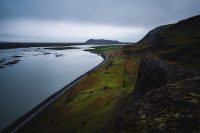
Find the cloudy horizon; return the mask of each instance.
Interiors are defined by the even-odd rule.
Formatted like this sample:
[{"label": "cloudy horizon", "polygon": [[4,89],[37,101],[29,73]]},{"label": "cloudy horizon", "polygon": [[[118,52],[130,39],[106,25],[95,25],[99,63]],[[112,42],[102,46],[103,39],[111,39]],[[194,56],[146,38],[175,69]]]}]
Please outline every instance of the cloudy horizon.
[{"label": "cloudy horizon", "polygon": [[139,1],[133,0],[103,0],[99,1],[89,0],[45,0],[41,1],[37,0],[0,0],[0,41],[25,42],[83,42],[91,38],[98,39],[107,39],[116,40],[124,42],[135,42],[139,40],[150,30],[158,26],[177,22],[177,21],[191,17],[200,14],[200,0],[195,0],[191,1],[187,0],[170,0],[166,1],[160,0],[143,0]]}]

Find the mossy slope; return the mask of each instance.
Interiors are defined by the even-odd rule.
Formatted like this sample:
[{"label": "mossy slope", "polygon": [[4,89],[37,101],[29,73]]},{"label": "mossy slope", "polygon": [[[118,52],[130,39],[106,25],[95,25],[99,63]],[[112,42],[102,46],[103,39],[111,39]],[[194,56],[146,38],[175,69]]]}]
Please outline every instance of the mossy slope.
[{"label": "mossy slope", "polygon": [[163,59],[176,63],[180,64],[186,67],[186,68],[193,69],[200,71],[200,19],[200,15],[184,20],[183,20],[175,24],[174,24],[163,26],[156,28],[148,33],[145,37],[134,46],[131,48],[133,52],[142,53],[150,53]]},{"label": "mossy slope", "polygon": [[[100,131],[104,130],[105,126],[110,118],[112,112],[115,105],[119,99],[129,94],[133,91],[135,79],[136,79],[137,66],[139,57],[135,56],[128,57],[122,56],[122,53],[120,49],[107,48],[107,53],[109,57],[109,61],[102,67],[94,72],[91,73],[86,77],[78,84],[73,88],[65,94],[57,101],[51,106],[47,109],[38,117],[23,127],[19,132],[60,132],[88,132],[93,132]],[[105,46],[103,49],[105,50]]]}]

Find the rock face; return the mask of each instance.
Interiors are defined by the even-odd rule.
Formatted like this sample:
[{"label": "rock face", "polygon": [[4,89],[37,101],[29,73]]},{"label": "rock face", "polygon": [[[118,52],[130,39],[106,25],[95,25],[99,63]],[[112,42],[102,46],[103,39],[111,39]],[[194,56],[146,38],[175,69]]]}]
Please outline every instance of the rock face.
[{"label": "rock face", "polygon": [[147,57],[142,60],[139,69],[137,81],[133,94],[130,96],[125,105],[121,102],[120,108],[121,110],[117,113],[116,113],[112,123],[111,131],[136,132],[145,133],[170,132],[179,132],[183,133],[194,132],[200,132],[200,75],[196,72],[185,70],[176,65],[170,64],[157,58]]},{"label": "rock face", "polygon": [[[200,77],[193,77],[195,78],[190,78],[176,82],[172,84],[168,84],[159,88],[156,88],[146,93],[139,99],[137,103],[133,105],[134,110],[132,114],[133,119],[131,121],[136,125],[135,129],[140,132],[184,132],[186,133],[191,132],[195,132],[199,131],[200,127],[199,128],[200,122]],[[129,109],[124,112],[126,114],[131,110]]]},{"label": "rock face", "polygon": [[197,74],[196,73],[191,71],[186,71],[183,69],[179,67],[172,64],[170,64],[162,60],[156,58],[150,57],[145,57],[141,62],[139,66],[137,82],[136,83],[134,94],[134,98],[135,100],[139,99],[140,96],[152,90],[152,89],[160,87],[169,83],[171,83],[190,77],[195,77],[193,76]]}]

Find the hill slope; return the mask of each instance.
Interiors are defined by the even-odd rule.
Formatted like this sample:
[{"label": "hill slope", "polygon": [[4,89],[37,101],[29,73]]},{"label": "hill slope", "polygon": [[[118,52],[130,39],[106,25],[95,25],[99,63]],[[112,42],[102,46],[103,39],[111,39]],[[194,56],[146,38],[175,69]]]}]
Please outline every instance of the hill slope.
[{"label": "hill slope", "polygon": [[113,116],[109,123],[107,128],[109,132],[127,132],[150,133],[171,132],[175,133],[180,132],[180,133],[197,132],[199,131],[200,119],[200,78],[196,72],[186,70],[180,67],[162,60],[156,58],[148,57],[142,60],[139,66],[137,79],[134,91],[130,96],[126,98],[121,100],[113,111]]},{"label": "hill slope", "polygon": [[200,60],[199,62],[200,54],[200,16],[196,16],[179,22],[178,23],[164,26],[161,26],[151,31],[140,41],[133,47],[132,48],[134,52],[144,53],[149,52],[155,55],[160,57],[160,58],[175,62],[185,66],[188,68],[197,69],[195,70],[200,70]]},{"label": "hill slope", "polygon": [[[120,100],[113,111],[113,115],[106,129],[110,132],[138,132],[142,133],[167,132],[182,132],[186,133],[191,132],[200,132],[200,78],[199,73],[194,70],[200,70],[200,16],[196,16],[182,21],[175,24],[167,25],[158,27],[150,31],[143,39],[133,46],[128,47],[123,51],[130,55],[135,53],[144,56],[139,66],[137,78],[134,90],[131,95]],[[193,70],[188,70],[188,68],[193,69]]]}]

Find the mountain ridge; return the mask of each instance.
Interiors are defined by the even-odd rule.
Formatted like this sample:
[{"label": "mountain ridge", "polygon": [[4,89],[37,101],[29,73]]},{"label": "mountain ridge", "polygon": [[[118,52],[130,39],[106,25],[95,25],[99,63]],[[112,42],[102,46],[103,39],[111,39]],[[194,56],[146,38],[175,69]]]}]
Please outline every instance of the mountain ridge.
[{"label": "mountain ridge", "polygon": [[[200,71],[200,64],[199,60],[200,56],[200,44],[199,46],[200,40],[200,15],[183,20],[182,20],[174,24],[167,25],[158,27],[152,30],[142,39],[135,45],[130,48],[132,52],[141,53],[150,53],[161,58],[184,66],[189,69],[194,69]],[[162,30],[157,30],[155,29],[159,28]],[[153,30],[153,38],[151,35]]]},{"label": "mountain ridge", "polygon": [[85,44],[121,44],[121,42],[114,40],[98,39],[90,39],[86,41]]}]

